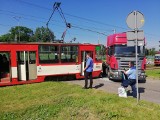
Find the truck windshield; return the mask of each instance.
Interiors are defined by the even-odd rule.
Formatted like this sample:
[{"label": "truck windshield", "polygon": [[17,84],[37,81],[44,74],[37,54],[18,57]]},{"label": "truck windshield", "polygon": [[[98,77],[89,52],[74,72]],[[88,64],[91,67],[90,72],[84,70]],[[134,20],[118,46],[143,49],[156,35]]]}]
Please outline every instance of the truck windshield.
[{"label": "truck windshield", "polygon": [[[121,45],[117,45],[116,47],[115,45],[115,55],[122,55],[126,56],[127,55],[131,56],[135,55],[135,47],[134,46],[132,47],[133,46],[130,47]],[[138,46],[138,53],[140,56],[144,56],[145,55],[144,50],[144,46]]]}]

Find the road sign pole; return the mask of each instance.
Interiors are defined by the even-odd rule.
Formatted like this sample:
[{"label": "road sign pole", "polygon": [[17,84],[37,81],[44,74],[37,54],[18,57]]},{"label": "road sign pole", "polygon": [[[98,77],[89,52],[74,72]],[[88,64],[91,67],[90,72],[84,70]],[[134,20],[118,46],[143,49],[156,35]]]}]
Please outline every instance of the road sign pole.
[{"label": "road sign pole", "polygon": [[138,51],[137,53],[138,49],[137,51],[138,45],[138,35],[137,22],[137,11],[134,11],[135,17],[135,36],[136,34],[135,39],[136,37],[135,44],[136,42],[135,46],[135,50],[136,54],[135,53],[136,57],[136,82],[137,84],[136,83],[137,89],[137,105],[139,101],[139,95],[138,82]]},{"label": "road sign pole", "polygon": [[129,28],[130,28],[135,31],[128,31],[127,33],[127,37],[128,41],[127,42],[127,46],[135,46],[135,50],[136,64],[136,78],[137,94],[137,105],[139,101],[139,93],[138,78],[138,71],[139,73],[138,68],[138,46],[145,45],[143,44],[144,40],[143,42],[144,38],[144,33],[142,30],[140,33],[139,28],[141,28],[144,24],[144,18],[143,14],[138,11],[134,11],[130,13],[127,17],[126,22]]},{"label": "road sign pole", "polygon": [[[137,103],[138,105],[139,97],[139,91],[138,78],[138,51],[137,53],[138,49],[137,51],[138,44],[137,37],[136,39],[136,81],[137,85],[136,83],[137,89]],[[137,35],[137,30],[135,31],[136,33],[136,37]]]}]

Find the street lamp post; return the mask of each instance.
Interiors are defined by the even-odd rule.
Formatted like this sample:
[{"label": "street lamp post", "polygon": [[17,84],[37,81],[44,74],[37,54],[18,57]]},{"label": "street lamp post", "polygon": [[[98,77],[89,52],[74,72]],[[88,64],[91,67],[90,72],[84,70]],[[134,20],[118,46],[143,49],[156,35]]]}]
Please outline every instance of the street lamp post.
[{"label": "street lamp post", "polygon": [[18,22],[18,42],[20,42],[20,31],[19,26],[20,28],[19,24],[21,24],[19,22],[21,18],[22,17],[16,16],[12,17]]},{"label": "street lamp post", "polygon": [[116,29],[114,29],[112,30],[114,34],[116,33]]}]

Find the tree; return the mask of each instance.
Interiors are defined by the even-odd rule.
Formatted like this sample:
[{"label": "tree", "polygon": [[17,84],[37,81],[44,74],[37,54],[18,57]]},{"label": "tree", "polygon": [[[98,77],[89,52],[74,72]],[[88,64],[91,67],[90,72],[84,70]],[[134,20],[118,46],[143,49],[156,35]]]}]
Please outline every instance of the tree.
[{"label": "tree", "polygon": [[0,42],[7,42],[12,41],[11,34],[9,33],[5,34],[0,36]]},{"label": "tree", "polygon": [[19,42],[23,41],[28,42],[29,40],[33,35],[33,30],[32,30],[29,28],[22,26],[15,26],[17,27],[13,27],[8,31],[10,32],[4,35],[0,36],[0,41],[4,42],[19,41]]},{"label": "tree", "polygon": [[54,33],[49,29],[42,26],[43,27],[38,27],[35,32],[34,35],[30,40],[30,41],[35,42],[33,41],[38,42],[49,42],[54,40],[55,38]]},{"label": "tree", "polygon": [[102,44],[101,47],[101,54],[103,57],[103,59],[106,55],[106,46]]},{"label": "tree", "polygon": [[146,55],[149,55],[154,56],[156,52],[155,48],[150,48],[152,49],[146,49],[147,53]]},{"label": "tree", "polygon": [[12,27],[10,31],[12,37],[14,40],[16,35],[17,37],[17,41],[21,42],[22,41],[29,42],[29,40],[33,35],[33,30],[32,30],[29,28],[22,26],[15,26],[17,27]]}]

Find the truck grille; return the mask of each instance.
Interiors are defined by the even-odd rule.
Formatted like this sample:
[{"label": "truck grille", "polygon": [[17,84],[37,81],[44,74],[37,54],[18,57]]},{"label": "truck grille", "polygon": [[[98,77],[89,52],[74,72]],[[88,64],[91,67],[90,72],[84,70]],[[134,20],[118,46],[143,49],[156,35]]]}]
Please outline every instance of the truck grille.
[{"label": "truck grille", "polygon": [[[117,58],[119,69],[120,70],[129,69],[129,63],[130,61],[134,61],[136,67],[136,62],[135,58],[126,58],[120,57],[122,58]],[[141,69],[142,59],[141,61],[139,57],[138,60],[138,70],[142,70]]]}]

